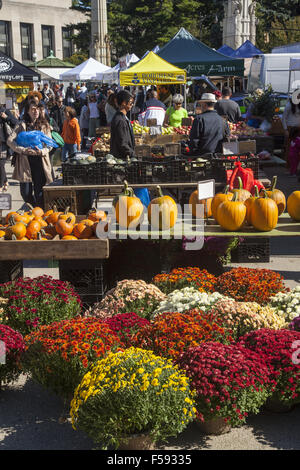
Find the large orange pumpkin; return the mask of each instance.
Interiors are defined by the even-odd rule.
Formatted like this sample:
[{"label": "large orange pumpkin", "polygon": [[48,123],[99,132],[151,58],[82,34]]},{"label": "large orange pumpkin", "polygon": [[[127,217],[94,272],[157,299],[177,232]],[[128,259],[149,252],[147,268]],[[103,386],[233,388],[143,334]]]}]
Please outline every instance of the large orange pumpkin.
[{"label": "large orange pumpkin", "polygon": [[171,197],[167,195],[163,195],[161,188],[157,186],[158,197],[151,200],[148,206],[148,218],[151,226],[160,230],[167,230],[175,225],[177,218],[178,212],[176,202]]},{"label": "large orange pumpkin", "polygon": [[289,196],[287,200],[287,210],[290,217],[296,221],[300,221],[300,191],[293,191]]},{"label": "large orange pumpkin", "polygon": [[224,190],[224,192],[217,193],[213,198],[211,203],[211,207],[212,215],[217,222],[218,222],[217,217],[217,212],[219,205],[223,202],[228,200],[232,200],[233,196],[233,192],[229,192],[229,186],[227,185]]},{"label": "large orange pumpkin", "polygon": [[266,192],[267,196],[275,201],[278,207],[278,215],[280,215],[284,212],[286,205],[286,198],[283,192],[280,190],[276,188],[277,180],[277,176],[273,176],[270,190],[266,190]]},{"label": "large orange pumpkin", "polygon": [[139,198],[135,197],[132,188],[127,188],[125,184],[124,193],[125,191],[126,195],[120,195],[117,200],[115,208],[116,216],[116,220],[120,227],[127,228],[136,228],[141,222],[144,208],[142,203]]},{"label": "large orange pumpkin", "polygon": [[249,225],[252,225],[252,211],[253,205],[256,199],[260,197],[259,196],[258,188],[255,184],[255,191],[254,195],[244,201],[244,203],[246,207],[247,212],[246,213],[246,219]]},{"label": "large orange pumpkin", "polygon": [[211,205],[212,203],[212,198],[202,199],[198,199],[198,190],[195,190],[195,191],[191,193],[189,200],[189,209],[193,216],[196,217],[199,213],[198,218],[202,213],[204,218],[208,218],[211,217],[212,213]]},{"label": "large orange pumpkin", "polygon": [[217,219],[220,226],[226,230],[231,231],[238,231],[243,225],[245,221],[246,215],[246,208],[245,204],[241,201],[237,201],[237,194],[235,193],[232,200],[225,201],[219,205],[217,213]]},{"label": "large orange pumpkin", "polygon": [[278,221],[278,208],[276,202],[272,199],[268,197],[266,191],[264,191],[263,196],[256,199],[253,205],[251,215],[252,224],[254,228],[260,231],[270,231],[274,229],[277,225]]}]

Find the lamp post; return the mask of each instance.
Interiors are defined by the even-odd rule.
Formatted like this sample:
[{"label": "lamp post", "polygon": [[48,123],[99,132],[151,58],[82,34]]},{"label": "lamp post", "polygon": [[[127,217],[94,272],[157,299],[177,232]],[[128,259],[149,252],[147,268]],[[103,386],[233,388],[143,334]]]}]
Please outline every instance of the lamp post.
[{"label": "lamp post", "polygon": [[37,69],[37,53],[34,52],[32,56],[34,61],[34,68]]}]

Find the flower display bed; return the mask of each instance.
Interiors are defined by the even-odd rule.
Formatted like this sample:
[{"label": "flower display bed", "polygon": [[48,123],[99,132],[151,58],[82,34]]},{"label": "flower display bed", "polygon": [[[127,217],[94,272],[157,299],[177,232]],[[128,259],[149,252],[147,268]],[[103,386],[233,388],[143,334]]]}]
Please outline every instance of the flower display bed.
[{"label": "flower display bed", "polygon": [[0,365],[0,382],[7,386],[22,372],[30,375],[32,379],[61,397],[70,410],[73,427],[83,431],[100,447],[138,448],[141,435],[142,446],[150,446],[182,432],[192,420],[206,433],[218,434],[244,424],[249,416],[266,409],[285,411],[300,403],[300,340],[299,289],[288,290],[281,275],[273,271],[264,269],[234,268],[218,277],[196,267],[173,268],[170,273],[158,274],[148,283],[139,279],[123,279],[98,302],[86,310],[77,294],[68,282],[57,281],[45,276],[34,279],[19,279],[0,286],[0,342],[6,346],[6,366]]}]

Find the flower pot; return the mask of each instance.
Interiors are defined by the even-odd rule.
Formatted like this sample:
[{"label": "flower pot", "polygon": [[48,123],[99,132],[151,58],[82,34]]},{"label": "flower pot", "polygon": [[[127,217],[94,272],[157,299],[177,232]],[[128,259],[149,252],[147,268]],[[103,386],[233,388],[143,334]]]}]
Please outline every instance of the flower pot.
[{"label": "flower pot", "polygon": [[218,417],[202,422],[200,420],[196,420],[196,423],[199,430],[204,434],[211,435],[209,434],[215,435],[219,435],[224,434],[230,432],[231,428],[231,426],[229,423],[225,422],[224,418],[220,417]]},{"label": "flower pot", "polygon": [[265,405],[265,409],[272,412],[279,413],[284,413],[288,412],[292,410],[294,406],[293,404],[285,403],[276,398],[274,398],[270,397],[266,402]]},{"label": "flower pot", "polygon": [[119,447],[119,450],[153,450],[154,448],[154,444],[153,439],[148,432],[143,434],[133,434],[124,439],[121,443]]}]

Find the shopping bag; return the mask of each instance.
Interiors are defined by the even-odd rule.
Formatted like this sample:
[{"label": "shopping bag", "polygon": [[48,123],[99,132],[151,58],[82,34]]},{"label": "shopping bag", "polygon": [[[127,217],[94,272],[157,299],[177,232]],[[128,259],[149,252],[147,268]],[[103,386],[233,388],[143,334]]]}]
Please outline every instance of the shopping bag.
[{"label": "shopping bag", "polygon": [[238,178],[241,178],[242,182],[243,188],[249,191],[251,191],[254,184],[254,177],[253,170],[250,168],[243,168],[241,162],[235,162],[235,167],[230,176],[230,178],[228,182],[230,191],[231,190],[239,187],[239,182]]}]

